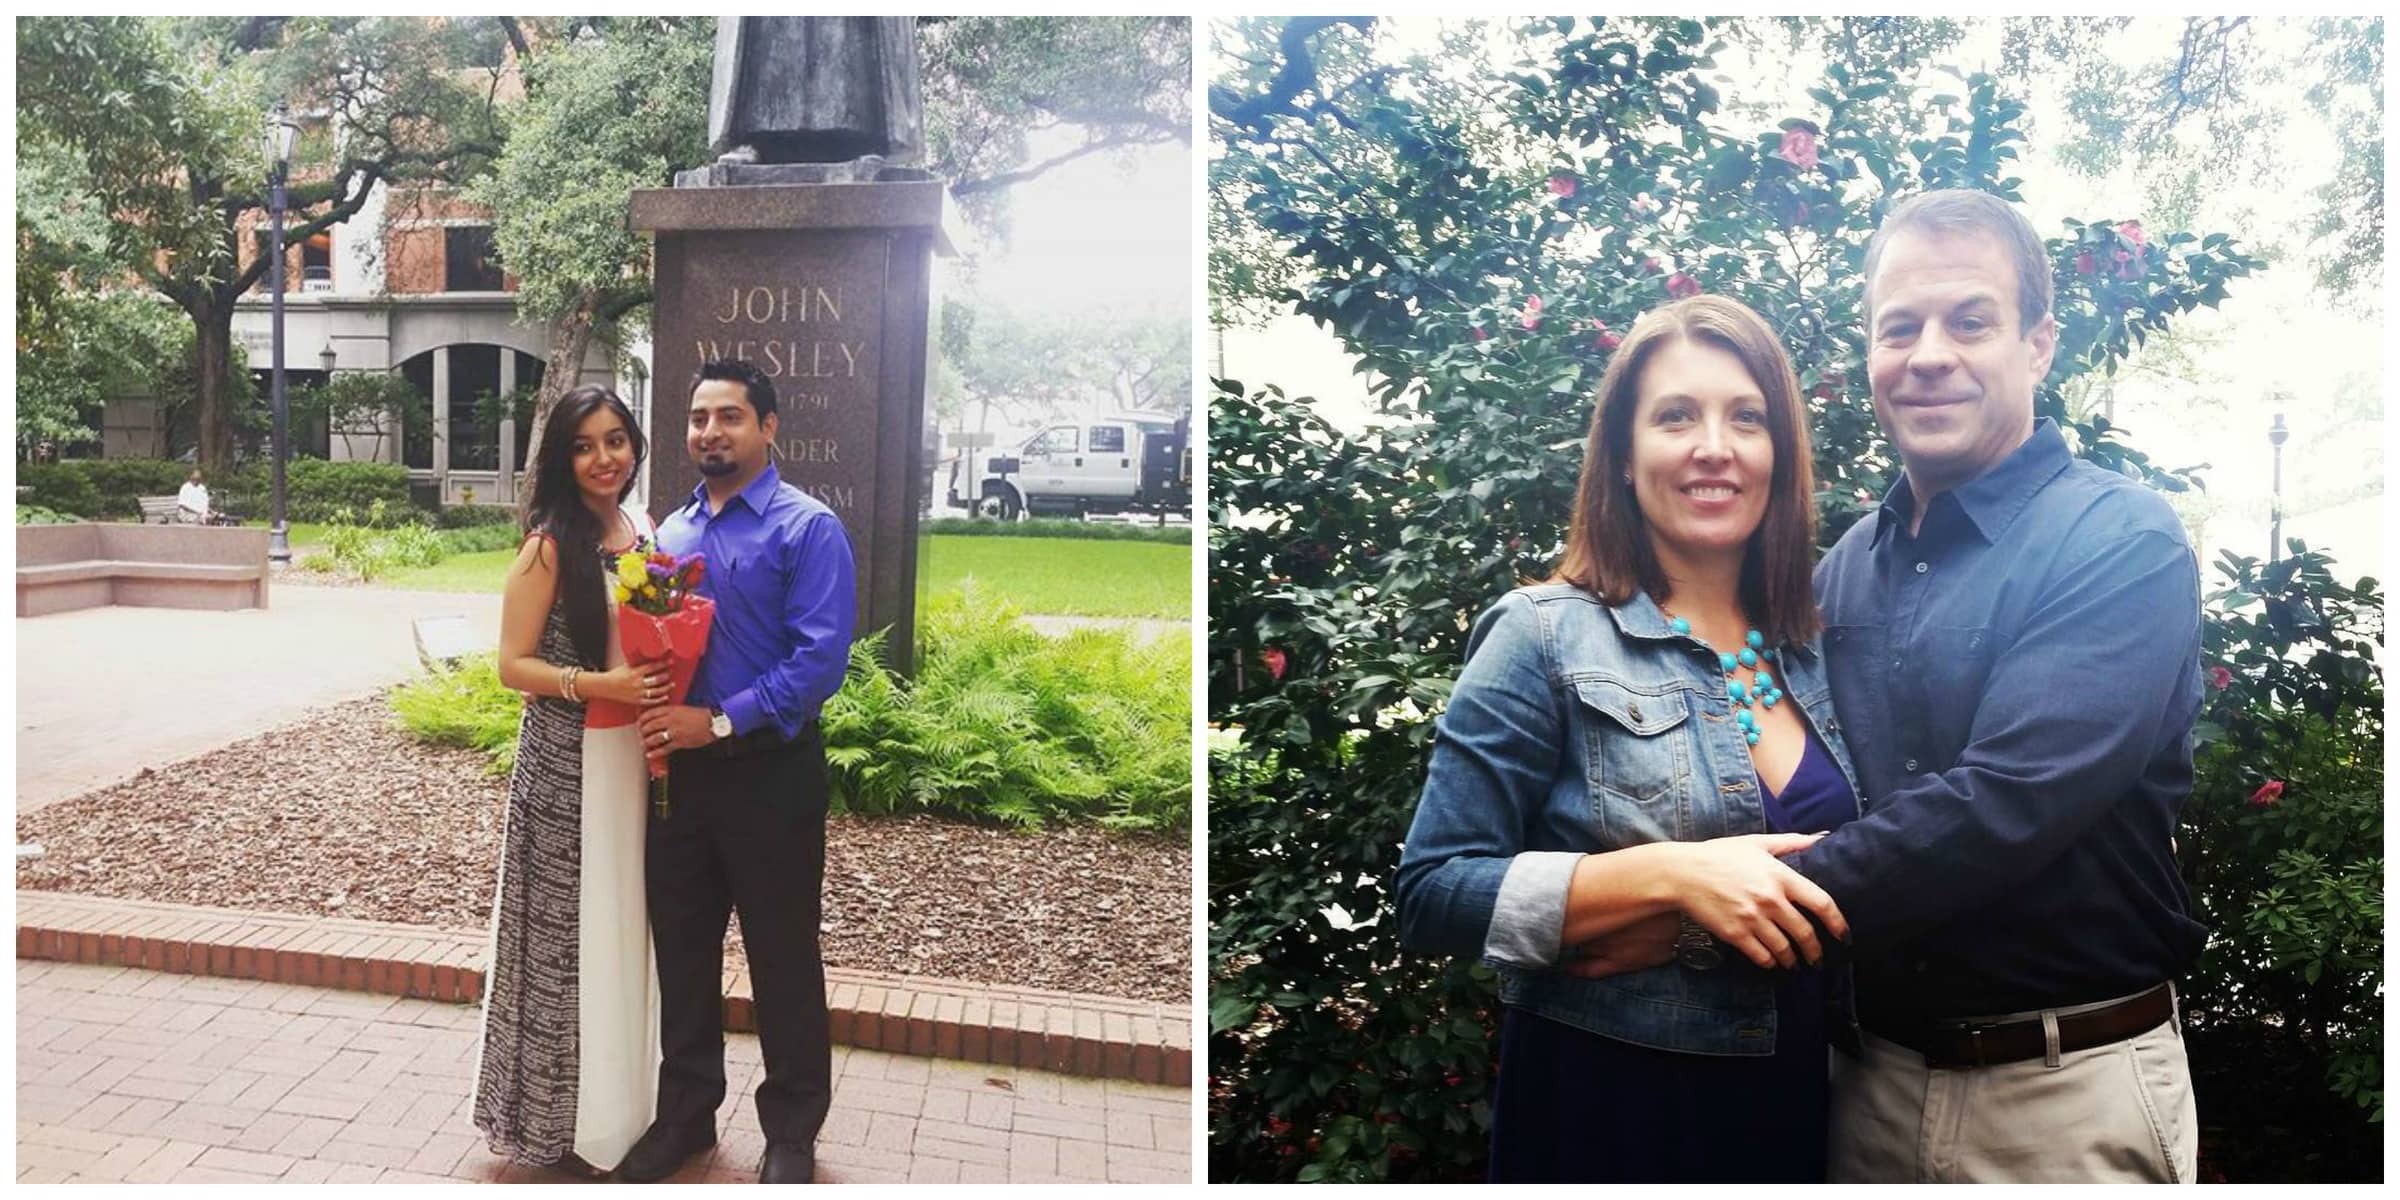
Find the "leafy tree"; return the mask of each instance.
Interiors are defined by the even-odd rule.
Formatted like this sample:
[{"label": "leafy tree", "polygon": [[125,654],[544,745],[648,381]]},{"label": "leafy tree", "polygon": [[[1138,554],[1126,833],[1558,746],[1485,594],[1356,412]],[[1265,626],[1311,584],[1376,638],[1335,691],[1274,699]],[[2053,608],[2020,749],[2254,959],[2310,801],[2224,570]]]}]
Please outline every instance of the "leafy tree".
[{"label": "leafy tree", "polygon": [[347,220],[360,210],[377,184],[459,179],[490,149],[490,96],[469,86],[459,68],[477,59],[472,24],[408,18],[216,18],[36,17],[18,21],[18,125],[21,144],[70,162],[96,211],[106,213],[106,264],[170,300],[193,324],[191,374],[197,394],[200,462],[213,471],[230,462],[238,420],[231,324],[236,302],[267,274],[270,255],[240,253],[243,237],[263,242],[267,167],[258,134],[273,98],[287,99],[298,113],[327,113],[340,137],[314,133],[295,156],[287,246]]},{"label": "leafy tree", "polygon": [[[2278,205],[2242,216],[2271,230],[2261,240],[2311,244],[2307,255],[2323,289],[2334,302],[2368,310],[2375,305],[2382,262],[2382,22],[2380,18],[2317,18],[2306,24],[2306,40],[2292,49],[2295,22],[2245,17],[2183,17],[2159,53],[2142,58],[2124,54],[2127,43],[2144,28],[2130,18],[2008,18],[2002,60],[2009,77],[2058,82],[2069,120],[2059,158],[2082,174],[2096,178],[2127,167],[2139,170],[2158,208],[2180,207],[2187,216],[2233,181],[2281,194],[2291,171],[2283,143],[2293,118],[2312,115],[2333,133],[2339,155],[2332,177],[2308,190],[2306,205]],[[2308,108],[2291,110],[2284,97],[2297,88]]]},{"label": "leafy tree", "polygon": [[[1137,146],[1190,142],[1191,23],[1184,17],[978,17],[921,18],[918,30],[929,159],[971,219],[987,229],[1003,229],[1006,217],[998,199],[1007,189],[1083,156]],[[1079,130],[1081,141],[1072,148],[1034,162],[1030,134],[1057,125]]]},{"label": "leafy tree", "polygon": [[1177,412],[1189,401],[1189,323],[1171,318],[1130,317],[1115,321],[975,309],[961,304],[945,324],[945,356],[958,362],[961,407],[943,410],[944,419],[963,418],[966,407],[975,409],[975,429],[984,430],[995,407],[1006,422],[1022,425],[1047,420],[1059,413],[1104,408],[1120,411]]},{"label": "leafy tree", "polygon": [[[1545,577],[1561,549],[1591,395],[1618,337],[1640,313],[1692,289],[1731,295],[1763,313],[1782,338],[1809,398],[1823,536],[1835,538],[1885,491],[1898,464],[1875,423],[1866,384],[1859,275],[1865,242],[1893,202],[1929,187],[1974,187],[2016,200],[2015,166],[2029,143],[2025,106],[1991,78],[1834,53],[1797,111],[1744,115],[1727,108],[1715,58],[1729,36],[1778,36],[1774,28],[1674,19],[1557,20],[1515,30],[1524,61],[1506,75],[1377,57],[1356,24],[1317,22],[1302,39],[1308,58],[1243,62],[1209,89],[1219,178],[1240,214],[1294,259],[1281,302],[1333,332],[1370,382],[1389,424],[1352,437],[1272,387],[1219,380],[1211,412],[1209,689],[1211,722],[1241,736],[1212,756],[1210,894],[1212,1179],[1447,1179],[1479,1174],[1487,1123],[1493,983],[1480,965],[1400,954],[1391,910],[1390,875],[1473,616],[1520,580]],[[2187,232],[2142,214],[2091,212],[2049,231],[2060,348],[2036,399],[2084,457],[2171,491],[2191,487],[2191,472],[2152,465],[2106,416],[2069,407],[2077,380],[2103,377],[2262,264],[2226,234]],[[2277,1009],[2287,1020],[2355,1027],[2374,1018],[2360,1006],[2358,882],[2381,872],[2358,855],[2380,832],[2320,840],[2314,865],[2264,852],[2287,920],[2325,933],[2297,940],[2341,977],[2320,1009]],[[2360,752],[2313,775],[2353,832],[2375,756]],[[2301,1047],[2342,1046],[2341,1077],[2380,1097],[2359,1041],[2312,1036]],[[2344,634],[2321,670],[2373,673],[2356,635]],[[2316,743],[2343,746],[2365,708],[2353,702]],[[2262,641],[2246,667],[2265,679],[2287,639]],[[2218,1144],[2214,1161],[2272,1165],[2273,1154]],[[2208,884],[2224,911],[2252,911],[2243,893]],[[2222,773],[2204,780],[2195,813],[2232,784]],[[1269,25],[1244,53],[1291,45]],[[2306,967],[2230,965],[2239,992],[2255,972]],[[1480,48],[1502,40],[1473,25],[1461,34]],[[2271,756],[2242,769],[2300,771]],[[2355,1170],[2349,1159],[2293,1172]]]},{"label": "leafy tree", "polygon": [[551,407],[579,380],[592,340],[618,341],[621,323],[651,301],[650,240],[625,224],[625,204],[632,189],[670,186],[674,170],[695,166],[705,155],[707,98],[714,33],[713,18],[601,18],[551,29],[511,23],[520,47],[526,99],[506,110],[507,139],[490,172],[472,183],[466,195],[492,213],[495,245],[518,282],[517,311],[547,326],[546,368],[532,416],[531,445],[539,446]]}]

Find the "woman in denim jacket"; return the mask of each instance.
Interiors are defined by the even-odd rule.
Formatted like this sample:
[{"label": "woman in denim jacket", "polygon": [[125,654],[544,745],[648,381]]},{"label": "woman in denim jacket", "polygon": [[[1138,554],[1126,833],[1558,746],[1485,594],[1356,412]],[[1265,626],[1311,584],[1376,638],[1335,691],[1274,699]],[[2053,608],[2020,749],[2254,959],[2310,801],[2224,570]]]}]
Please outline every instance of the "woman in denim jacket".
[{"label": "woman in denim jacket", "polygon": [[1510,592],[1481,617],[1446,711],[1396,882],[1404,943],[1422,952],[1475,956],[1497,968],[1506,1009],[1493,1107],[1493,1180],[1823,1180],[1828,992],[1817,925],[1839,938],[1847,928],[1830,897],[1776,860],[1857,814],[1857,789],[1826,690],[1810,576],[1814,520],[1811,457],[1798,386],[1780,345],[1759,316],[1733,300],[1702,295],[1660,307],[1637,321],[1606,371],[1589,433],[1566,552],[1554,581]]}]

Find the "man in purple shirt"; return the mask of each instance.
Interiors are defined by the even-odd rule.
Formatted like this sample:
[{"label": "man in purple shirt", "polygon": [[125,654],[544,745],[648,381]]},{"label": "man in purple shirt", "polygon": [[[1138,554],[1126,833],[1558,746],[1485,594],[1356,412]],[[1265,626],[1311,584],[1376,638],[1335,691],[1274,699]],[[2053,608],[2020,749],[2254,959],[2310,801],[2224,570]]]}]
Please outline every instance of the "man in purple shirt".
[{"label": "man in purple shirt", "polygon": [[847,535],[830,509],[781,479],[769,460],[779,423],[773,386],[750,362],[722,360],[703,363],[694,381],[686,443],[704,481],[659,527],[659,546],[679,556],[700,552],[706,565],[700,591],[717,605],[710,641],[685,705],[647,708],[640,722],[648,753],[669,761],[670,811],[650,816],[646,850],[647,897],[660,984],[662,1061],[655,1121],[621,1164],[619,1175],[637,1183],[662,1179],[716,1140],[715,1112],[726,1091],[721,1012],[722,947],[730,912],[739,911],[765,1070],[755,1103],[767,1141],[760,1182],[810,1182],[815,1138],[828,1112],[831,1092],[830,1042],[819,934],[828,786],[818,714],[843,681],[855,618],[855,568]]}]

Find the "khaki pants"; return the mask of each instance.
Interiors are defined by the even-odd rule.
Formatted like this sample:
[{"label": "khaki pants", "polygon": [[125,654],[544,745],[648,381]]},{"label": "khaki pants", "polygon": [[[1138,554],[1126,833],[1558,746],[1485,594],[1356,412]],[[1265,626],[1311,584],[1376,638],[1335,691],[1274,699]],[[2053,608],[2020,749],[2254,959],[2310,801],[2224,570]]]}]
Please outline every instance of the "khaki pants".
[{"label": "khaki pants", "polygon": [[1861,1058],[1833,1051],[1829,1174],[1831,1182],[2193,1182],[2196,1170],[2197,1122],[2187,1058],[2176,1019],[2128,1040],[2060,1055],[2056,1067],[2036,1059],[1972,1069],[1929,1069],[1919,1054],[1866,1033]]}]

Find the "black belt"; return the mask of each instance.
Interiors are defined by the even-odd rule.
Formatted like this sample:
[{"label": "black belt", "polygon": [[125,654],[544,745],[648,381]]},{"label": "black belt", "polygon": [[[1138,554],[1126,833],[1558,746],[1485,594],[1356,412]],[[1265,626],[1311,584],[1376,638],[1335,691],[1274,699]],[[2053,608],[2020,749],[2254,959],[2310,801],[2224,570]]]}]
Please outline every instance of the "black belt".
[{"label": "black belt", "polygon": [[[1949,1022],[1919,1021],[1902,1024],[1865,1023],[1867,1031],[1921,1054],[1928,1067],[1939,1069],[1972,1068],[2047,1057],[2048,1051],[2044,1023],[2038,1016],[2003,1022]],[[2162,984],[2146,993],[2102,1008],[2057,1017],[2058,1049],[2061,1054],[2114,1043],[2149,1031],[2173,1017],[2174,1005],[2169,985]]]}]

